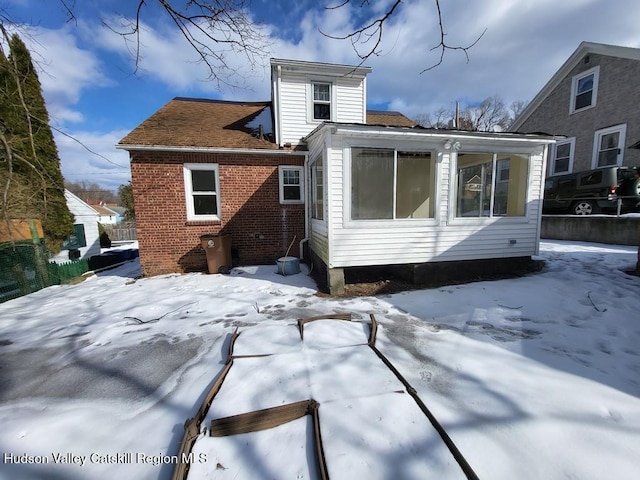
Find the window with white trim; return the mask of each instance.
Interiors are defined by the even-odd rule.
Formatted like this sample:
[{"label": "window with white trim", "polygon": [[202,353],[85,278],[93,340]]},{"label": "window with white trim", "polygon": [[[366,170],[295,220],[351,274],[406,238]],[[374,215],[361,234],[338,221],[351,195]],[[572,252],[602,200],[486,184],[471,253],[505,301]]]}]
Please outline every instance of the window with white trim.
[{"label": "window with white trim", "polygon": [[331,83],[313,83],[312,85],[312,92],[313,108],[312,119],[318,121],[331,120]]},{"label": "window with white trim", "polygon": [[430,152],[397,151],[390,149],[353,147],[351,151],[351,220],[405,219],[414,218],[433,218],[435,203],[435,156]]},{"label": "window with white trim", "polygon": [[515,154],[473,153],[457,153],[457,188],[456,217],[463,217],[525,216],[528,170],[528,156]]},{"label": "window with white trim", "polygon": [[312,218],[320,220],[324,220],[324,177],[323,158],[320,157],[312,164],[311,169],[312,199]]},{"label": "window with white trim", "polygon": [[598,66],[574,76],[572,79],[570,114],[575,113],[595,106],[597,102],[597,98],[599,74],[599,66]]},{"label": "window with white trim", "polygon": [[281,166],[279,168],[279,191],[280,203],[285,204],[292,204],[303,203],[304,199],[303,166]]},{"label": "window with white trim", "polygon": [[610,166],[621,166],[623,161],[624,148],[626,135],[626,123],[596,131],[594,135],[593,158],[593,168],[598,168]]},{"label": "window with white trim", "polygon": [[184,164],[183,169],[184,175],[187,216],[188,220],[216,221],[220,219],[219,177],[217,164]]},{"label": "window with white trim", "polygon": [[557,142],[553,148],[551,148],[551,170],[550,174],[554,175],[570,173],[572,172],[575,149],[575,138],[569,138],[569,139]]}]

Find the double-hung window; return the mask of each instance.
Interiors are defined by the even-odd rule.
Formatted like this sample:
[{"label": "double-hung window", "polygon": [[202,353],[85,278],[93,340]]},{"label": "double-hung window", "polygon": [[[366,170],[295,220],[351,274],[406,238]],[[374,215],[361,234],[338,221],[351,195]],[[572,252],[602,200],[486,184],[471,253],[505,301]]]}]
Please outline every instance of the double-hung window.
[{"label": "double-hung window", "polygon": [[465,217],[525,216],[525,211],[528,169],[528,156],[513,154],[476,153],[457,153],[457,186],[456,217]]},{"label": "double-hung window", "polygon": [[220,208],[219,185],[218,164],[184,164],[183,173],[184,171],[185,192],[187,212],[187,220],[200,221],[220,220]]},{"label": "double-hung window", "polygon": [[435,202],[435,161],[431,152],[419,152],[397,151],[392,149],[364,148],[351,148],[351,220],[405,219],[412,218],[433,218]]},{"label": "double-hung window", "polygon": [[622,165],[625,141],[626,137],[626,123],[596,131],[594,135],[593,158],[592,163],[594,168],[598,168],[610,166]]},{"label": "double-hung window", "polygon": [[317,121],[331,120],[331,83],[312,83],[313,119]]},{"label": "double-hung window", "polygon": [[279,166],[279,191],[280,203],[284,204],[299,203],[303,203],[304,199],[303,166]]},{"label": "double-hung window", "polygon": [[598,84],[599,76],[599,67],[595,67],[591,69],[574,76],[572,82],[570,113],[574,113],[591,107],[595,106],[597,101]]},{"label": "double-hung window", "polygon": [[551,157],[551,175],[571,173],[573,167],[573,163],[575,147],[575,138],[572,138],[556,143],[555,147],[551,148],[552,152]]}]

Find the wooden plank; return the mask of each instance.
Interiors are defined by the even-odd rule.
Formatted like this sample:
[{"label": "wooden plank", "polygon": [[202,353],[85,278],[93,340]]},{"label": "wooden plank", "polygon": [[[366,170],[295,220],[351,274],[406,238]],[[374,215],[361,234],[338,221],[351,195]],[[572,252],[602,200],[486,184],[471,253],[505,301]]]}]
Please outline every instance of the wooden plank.
[{"label": "wooden plank", "polygon": [[44,238],[44,235],[41,222],[40,220],[20,219],[10,219],[8,225],[6,221],[0,221],[0,242],[32,240],[31,227],[31,221],[35,222],[36,230],[39,238]]}]

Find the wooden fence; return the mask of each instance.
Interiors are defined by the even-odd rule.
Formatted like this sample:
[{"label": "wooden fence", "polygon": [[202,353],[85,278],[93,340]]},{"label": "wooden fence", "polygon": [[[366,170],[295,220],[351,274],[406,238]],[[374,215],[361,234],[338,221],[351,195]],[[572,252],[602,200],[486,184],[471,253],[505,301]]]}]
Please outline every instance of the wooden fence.
[{"label": "wooden fence", "polygon": [[135,223],[120,223],[122,224],[110,225],[103,225],[103,226],[111,241],[124,241],[137,240],[137,234],[136,227]]}]

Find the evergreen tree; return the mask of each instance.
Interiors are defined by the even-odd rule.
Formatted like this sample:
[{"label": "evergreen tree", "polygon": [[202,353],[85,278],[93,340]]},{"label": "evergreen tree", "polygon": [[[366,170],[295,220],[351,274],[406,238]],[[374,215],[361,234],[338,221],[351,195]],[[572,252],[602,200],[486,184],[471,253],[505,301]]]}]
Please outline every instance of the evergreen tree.
[{"label": "evergreen tree", "polygon": [[74,218],[68,209],[64,195],[64,182],[60,169],[60,163],[57,149],[49,123],[49,119],[39,79],[26,46],[17,35],[13,35],[9,43],[9,57],[0,58],[0,116],[2,120],[1,127],[13,153],[14,159],[12,163],[13,175],[11,179],[12,201],[5,206],[11,218],[24,218],[24,214],[41,219],[47,246],[51,252],[58,252],[63,239],[72,233]]},{"label": "evergreen tree", "polygon": [[120,201],[120,205],[125,208],[124,217],[126,221],[135,221],[135,216],[134,201],[132,187],[132,183],[128,182],[127,184],[120,185],[118,189],[118,193]]}]

